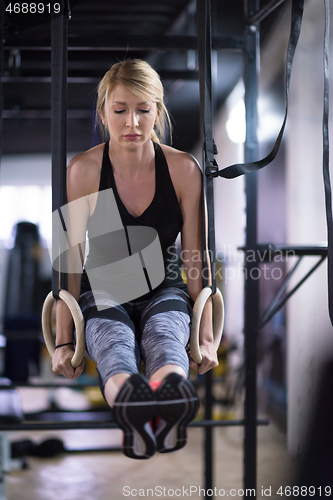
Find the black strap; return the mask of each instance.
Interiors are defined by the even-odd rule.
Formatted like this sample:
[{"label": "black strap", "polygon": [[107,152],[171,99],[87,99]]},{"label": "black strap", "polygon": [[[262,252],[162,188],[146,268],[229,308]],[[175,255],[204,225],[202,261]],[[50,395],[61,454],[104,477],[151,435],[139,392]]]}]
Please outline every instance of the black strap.
[{"label": "black strap", "polygon": [[[210,0],[197,0],[197,29],[200,91],[200,114],[201,134],[203,141],[203,156],[202,160],[203,170],[203,215],[202,242],[203,252],[202,263],[203,267],[202,280],[202,288],[206,287],[208,283],[206,270],[209,259],[211,264],[212,286],[212,293],[216,293],[216,260],[215,237],[214,204],[213,179],[210,175],[212,171],[217,171],[217,165],[214,159],[214,154],[217,154],[216,146],[213,139],[212,93],[211,58],[212,43],[211,22],[211,7]],[[208,256],[205,251],[206,245],[206,237],[208,237]],[[206,205],[207,207],[207,227],[206,224]]]},{"label": "black strap", "polygon": [[235,164],[218,171],[212,171],[210,175],[214,177],[221,177],[230,179],[235,178],[241,175],[257,171],[271,163],[275,158],[279,150],[283,135],[287,119],[289,99],[289,90],[292,66],[296,48],[299,38],[301,29],[304,6],[304,0],[293,0],[292,3],[291,29],[288,46],[286,64],[286,82],[285,86],[286,90],[286,107],[284,120],[272,151],[263,159],[255,162]]},{"label": "black strap", "polygon": [[[200,115],[201,135],[203,142],[203,154],[202,158],[203,180],[203,186],[202,207],[203,211],[202,224],[202,288],[207,287],[208,283],[207,277],[207,270],[209,259],[211,264],[212,288],[212,293],[216,293],[216,267],[215,244],[214,207],[213,178],[209,176],[213,168],[217,171],[217,166],[214,159],[214,153],[217,153],[213,138],[212,93],[211,60],[211,48],[212,44],[211,29],[211,7],[210,0],[197,0],[197,30],[198,50],[200,97]],[[213,455],[212,451],[213,441],[212,430],[207,428],[205,431],[205,455],[204,459],[205,467],[205,487],[206,491],[213,488]],[[205,373],[205,417],[208,421],[212,416],[212,405],[213,401],[212,394],[211,372]],[[209,255],[206,254],[206,231],[208,239],[208,247]],[[207,229],[206,226],[206,203],[207,205]]]},{"label": "black strap", "polygon": [[332,206],[332,196],[329,167],[329,43],[330,21],[330,11],[329,0],[325,0],[325,22],[324,45],[323,57],[324,75],[324,96],[323,119],[323,174],[325,197],[327,227],[328,243],[328,297],[329,313],[332,325],[333,325],[333,229]]},{"label": "black strap", "polygon": [[[67,204],[66,185],[66,161],[67,117],[67,52],[68,22],[69,12],[67,0],[64,0],[64,14],[55,18],[51,21],[51,121],[52,163],[52,212],[58,211],[62,222],[61,207]],[[52,271],[52,289],[53,297],[59,299],[59,289],[68,289],[68,278],[66,273],[62,273],[53,268]],[[58,229],[58,225],[53,225],[52,236],[53,255],[58,253],[56,248],[61,248],[61,241],[64,237],[65,226],[63,224],[62,231]],[[66,254],[59,251],[60,265],[60,269],[66,269],[65,262],[62,266],[62,259],[66,258]]]}]

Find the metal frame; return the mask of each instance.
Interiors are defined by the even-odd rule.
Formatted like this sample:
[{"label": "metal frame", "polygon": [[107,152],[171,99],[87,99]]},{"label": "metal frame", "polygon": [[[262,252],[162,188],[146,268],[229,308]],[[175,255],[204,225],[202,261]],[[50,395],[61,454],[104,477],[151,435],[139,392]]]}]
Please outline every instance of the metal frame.
[{"label": "metal frame", "polygon": [[[243,458],[244,474],[244,490],[251,489],[256,489],[257,467],[257,336],[257,326],[259,318],[259,284],[258,280],[251,279],[251,270],[259,265],[256,260],[245,259],[245,267],[248,277],[245,281],[244,314],[244,341],[245,363],[244,440],[244,454]],[[258,157],[258,143],[257,132],[258,114],[257,109],[258,89],[259,45],[259,27],[248,23],[245,29],[244,76],[246,121],[246,138],[244,150],[244,159],[246,163],[255,161]],[[256,256],[257,238],[257,202],[258,196],[257,173],[253,172],[245,177],[246,201],[246,219],[245,252],[252,251]],[[247,19],[259,10],[259,0],[247,0],[245,5]]]},{"label": "metal frame", "polygon": [[[103,36],[89,40],[89,45],[87,45],[87,39],[78,37],[74,40],[70,40],[68,46],[68,51],[111,51],[122,50],[126,52],[131,51],[147,50],[148,52],[163,50],[170,51],[193,50],[197,50],[197,37],[189,35],[172,35],[150,36],[132,35],[134,36]],[[244,37],[234,37],[214,36],[212,39],[212,48],[215,50],[225,49],[226,50],[242,50],[244,47]],[[45,38],[45,43],[40,39],[37,44],[36,39],[28,37],[20,37],[20,47],[7,45],[4,50],[18,49],[23,50],[50,51],[51,49],[49,38]]]},{"label": "metal frame", "polygon": [[0,435],[0,500],[7,500],[6,476],[10,469],[10,446],[9,437],[7,432],[2,432],[1,430]]},{"label": "metal frame", "polygon": [[[112,421],[108,420],[71,420],[67,421],[60,421],[56,422],[52,421],[24,421],[21,423],[14,423],[0,424],[0,436],[2,432],[22,431],[49,430],[59,430],[98,429],[116,429],[120,428]],[[244,420],[242,419],[230,421],[226,420],[216,421],[206,420],[195,422],[191,422],[188,427],[205,428],[235,426],[244,426]],[[256,423],[259,425],[268,425],[269,421],[268,419],[261,419]],[[209,498],[213,498],[210,495]]]},{"label": "metal frame", "polygon": [[[259,330],[264,327],[283,306],[289,299],[312,274],[324,261],[327,256],[327,247],[325,246],[310,247],[304,246],[299,247],[293,246],[275,246],[273,252],[273,253],[278,252],[288,258],[290,252],[292,252],[293,256],[298,256],[298,259],[292,268],[287,274],[272,300],[261,317],[258,327]],[[281,298],[295,272],[305,256],[316,256],[320,258],[318,260],[310,269],[286,295],[282,298]],[[261,261],[270,262],[271,260],[272,254],[271,253],[268,259],[264,259]],[[267,246],[262,245],[261,248],[267,249]]]}]

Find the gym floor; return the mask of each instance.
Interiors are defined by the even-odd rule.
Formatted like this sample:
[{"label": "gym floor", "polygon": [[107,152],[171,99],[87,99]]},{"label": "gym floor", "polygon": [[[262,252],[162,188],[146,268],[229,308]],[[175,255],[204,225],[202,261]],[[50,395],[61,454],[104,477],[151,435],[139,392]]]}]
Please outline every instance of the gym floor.
[{"label": "gym floor", "polygon": [[[203,498],[204,480],[203,448],[204,432],[203,428],[189,428],[188,433],[188,442],[186,448],[170,454],[157,454],[149,460],[138,461],[127,458],[120,452],[72,452],[58,455],[51,459],[27,457],[28,468],[21,470],[12,470],[7,477],[7,500],[79,500],[83,498],[97,500],[118,500],[137,497],[160,498],[180,497]],[[292,486],[295,480],[296,467],[287,450],[285,433],[272,422],[268,426],[258,426],[258,467],[257,498],[282,499],[278,492],[280,487]],[[216,499],[224,496],[243,497],[242,487],[243,465],[243,429],[239,427],[220,427],[213,430],[214,454],[214,485],[217,489]],[[37,443],[51,437],[59,437],[64,443],[66,449],[110,447],[121,445],[121,431],[116,429],[108,430],[87,430],[41,432],[18,432],[9,435],[12,442],[28,438]],[[43,405],[43,398],[47,397],[45,389],[20,389],[24,407],[29,409],[39,404]],[[74,405],[77,394],[69,389],[57,389],[59,397],[71,400]],[[241,418],[241,404],[235,411],[233,417]]]}]

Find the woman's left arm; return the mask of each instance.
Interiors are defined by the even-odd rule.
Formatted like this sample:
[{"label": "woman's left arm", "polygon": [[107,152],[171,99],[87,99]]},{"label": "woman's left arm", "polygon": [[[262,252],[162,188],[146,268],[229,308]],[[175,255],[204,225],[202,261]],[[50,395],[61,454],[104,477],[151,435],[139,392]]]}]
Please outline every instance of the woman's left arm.
[{"label": "woman's left arm", "polygon": [[[181,234],[182,254],[184,267],[187,279],[188,290],[191,298],[195,301],[202,288],[202,279],[203,271],[208,278],[208,282],[211,283],[211,277],[210,268],[206,269],[202,267],[202,174],[194,158],[186,154],[182,168],[184,175],[181,176],[180,185],[180,203],[184,222]],[[212,313],[212,299],[210,298],[205,305],[200,324],[199,337],[200,350],[202,355],[202,363],[199,365],[190,358],[190,367],[202,374],[217,366],[218,366],[217,354],[214,347],[213,336]]]}]

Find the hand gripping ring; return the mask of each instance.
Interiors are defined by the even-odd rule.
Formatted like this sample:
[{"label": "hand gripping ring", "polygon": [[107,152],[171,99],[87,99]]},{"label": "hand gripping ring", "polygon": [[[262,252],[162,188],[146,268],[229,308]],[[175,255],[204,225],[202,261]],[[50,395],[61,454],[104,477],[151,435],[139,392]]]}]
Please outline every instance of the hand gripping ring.
[{"label": "hand gripping ring", "polygon": [[219,289],[216,289],[216,293],[212,295],[212,291],[210,287],[205,287],[198,296],[193,307],[192,321],[190,339],[190,349],[191,357],[199,366],[202,361],[202,355],[200,351],[199,336],[199,332],[202,313],[205,305],[209,297],[212,296],[214,308],[213,315],[213,326],[214,346],[217,351],[221,341],[224,323],[224,304],[222,295]]},{"label": "hand gripping ring", "polygon": [[[84,358],[86,348],[85,339],[85,333],[84,320],[81,309],[73,296],[67,290],[59,290],[59,298],[64,302],[65,302],[71,313],[73,318],[76,332],[76,342],[75,351],[71,361],[71,365],[74,369],[80,365]],[[53,356],[55,348],[51,324],[51,320],[52,308],[55,300],[51,291],[45,299],[42,311],[42,330],[46,346],[50,355]]]}]

